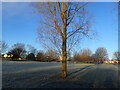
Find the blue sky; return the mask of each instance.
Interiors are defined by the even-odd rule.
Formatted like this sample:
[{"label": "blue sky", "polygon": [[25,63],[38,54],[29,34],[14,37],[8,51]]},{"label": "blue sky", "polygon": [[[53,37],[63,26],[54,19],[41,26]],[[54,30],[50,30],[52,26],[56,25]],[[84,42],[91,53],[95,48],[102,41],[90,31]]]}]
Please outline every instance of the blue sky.
[{"label": "blue sky", "polygon": [[[18,42],[28,44],[30,44],[37,48],[38,50],[42,50],[43,49],[40,43],[42,43],[37,40],[37,31],[39,24],[39,16],[35,13],[33,8],[30,4],[29,2],[25,3],[17,2],[8,2],[10,3],[5,2],[3,3],[2,4],[2,39],[10,46]],[[80,44],[81,46],[81,48],[88,48],[92,50],[93,52],[93,54],[98,47],[103,47],[107,48],[109,55],[110,58],[112,58],[112,53],[117,50],[118,46],[118,24],[117,8],[114,3],[106,2],[108,3],[102,2],[104,3],[97,2],[95,3],[90,3],[87,7],[89,12],[94,15],[93,25],[92,26],[92,30],[96,31],[97,33],[97,34],[92,40],[88,39],[86,39]]]}]

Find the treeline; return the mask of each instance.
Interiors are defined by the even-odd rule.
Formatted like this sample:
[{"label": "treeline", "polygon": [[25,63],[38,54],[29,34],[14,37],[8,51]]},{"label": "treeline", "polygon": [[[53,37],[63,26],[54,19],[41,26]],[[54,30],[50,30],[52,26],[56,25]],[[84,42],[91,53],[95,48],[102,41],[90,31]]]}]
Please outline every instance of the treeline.
[{"label": "treeline", "polygon": [[[72,59],[74,62],[79,62],[92,63],[102,63],[110,58],[108,58],[108,53],[106,48],[102,47],[101,47],[97,48],[98,49],[94,52],[96,53],[91,53],[93,52],[89,49],[83,49],[79,52],[75,52]],[[120,52],[117,51],[113,53],[113,57],[114,59],[119,61],[120,59]]]},{"label": "treeline", "polygon": [[[26,60],[25,59],[29,60],[42,61],[42,62],[46,61],[50,62],[48,61],[54,61],[59,59],[59,53],[58,55],[57,51],[51,49],[46,51],[37,50],[36,48],[31,45],[26,45],[22,43],[17,43],[11,46],[10,49],[9,49],[7,44],[5,42],[1,42],[1,49],[0,50],[1,54],[0,52],[1,56],[3,53],[3,55],[7,54],[9,57],[6,56],[5,58],[8,58],[12,60],[19,60],[17,59],[21,60],[20,59]],[[3,58],[5,57],[3,56],[2,56]]]},{"label": "treeline", "polygon": [[[46,62],[47,60],[47,62],[54,61],[59,61],[61,60],[61,56],[60,55],[56,50],[50,49],[45,51],[39,50],[38,50],[34,47],[31,45],[26,45],[22,43],[17,43],[13,45],[9,48],[9,47],[5,42],[1,42],[0,40],[0,46],[1,44],[0,51],[0,57],[4,57],[3,58],[5,57],[1,56],[6,54],[9,55],[4,58],[8,58],[12,60],[24,59],[38,61]],[[106,48],[102,47],[100,47],[96,49],[95,54],[94,52],[93,54],[91,50],[87,48],[88,49],[82,49],[82,50],[78,52],[74,52],[72,55],[70,51],[68,55],[67,54],[67,59],[70,61],[79,62],[94,63],[103,63],[104,61],[109,59],[108,57],[108,53]],[[113,58],[117,60],[120,60],[120,53],[119,51],[115,51],[113,54]]]}]

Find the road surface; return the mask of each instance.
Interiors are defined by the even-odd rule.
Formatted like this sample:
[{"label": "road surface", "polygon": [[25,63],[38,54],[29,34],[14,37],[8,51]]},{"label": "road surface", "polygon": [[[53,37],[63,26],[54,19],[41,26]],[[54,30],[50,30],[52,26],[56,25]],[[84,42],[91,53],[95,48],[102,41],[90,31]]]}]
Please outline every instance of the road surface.
[{"label": "road surface", "polygon": [[68,68],[67,75],[68,75],[66,79],[62,79],[61,76],[61,63],[59,62],[43,62],[25,61],[3,61],[2,64],[2,88],[118,88],[118,65],[116,64],[90,64],[72,63],[68,63]]}]

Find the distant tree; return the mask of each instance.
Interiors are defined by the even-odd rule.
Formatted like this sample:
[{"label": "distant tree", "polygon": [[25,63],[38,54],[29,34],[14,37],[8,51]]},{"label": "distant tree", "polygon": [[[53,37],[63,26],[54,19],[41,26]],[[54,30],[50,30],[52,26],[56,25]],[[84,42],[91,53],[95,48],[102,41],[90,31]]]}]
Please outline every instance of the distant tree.
[{"label": "distant tree", "polygon": [[47,49],[46,56],[47,54],[48,61],[54,60],[58,58],[59,57],[59,53],[55,50],[49,49],[48,51]]},{"label": "distant tree", "polygon": [[9,53],[13,54],[13,57],[11,58],[15,59],[23,57],[25,57],[26,54],[25,45],[21,43],[17,43],[13,45],[12,48]]},{"label": "distant tree", "polygon": [[28,51],[27,49],[29,55],[31,53],[35,55],[36,55],[37,51],[37,49],[36,48],[29,44],[27,46]]},{"label": "distant tree", "polygon": [[95,57],[98,57],[96,58],[98,62],[102,62],[107,59],[108,59],[108,56],[107,49],[103,47],[99,47],[96,51],[95,53]]},{"label": "distant tree", "polygon": [[75,52],[73,56],[73,61],[76,62],[80,61],[80,57],[79,53]]},{"label": "distant tree", "polygon": [[120,52],[118,51],[117,51],[113,53],[114,58],[120,60]]},{"label": "distant tree", "polygon": [[44,52],[40,51],[37,53],[36,60],[37,61],[45,61],[46,57],[46,54]]},{"label": "distant tree", "polygon": [[87,57],[92,55],[92,51],[91,50],[87,48],[88,49],[82,49],[82,53],[84,56],[88,56]]},{"label": "distant tree", "polygon": [[87,48],[88,49],[82,49],[79,53],[75,53],[74,56],[74,60],[75,60],[79,62],[91,62],[91,58],[92,52],[91,50]]},{"label": "distant tree", "polygon": [[70,51],[68,51],[67,56],[67,60],[70,61],[72,60],[72,52]]},{"label": "distant tree", "polygon": [[80,59],[84,62],[90,62],[92,53],[93,52],[89,49],[82,49],[82,50],[80,54]]},{"label": "distant tree", "polygon": [[96,54],[92,54],[91,57],[91,61],[95,63],[99,62],[98,61],[97,55]]},{"label": "distant tree", "polygon": [[7,49],[8,49],[8,45],[3,41],[0,41],[0,53],[6,53]]},{"label": "distant tree", "polygon": [[26,59],[31,60],[36,60],[35,55],[32,53],[31,53],[27,55],[26,58]]}]

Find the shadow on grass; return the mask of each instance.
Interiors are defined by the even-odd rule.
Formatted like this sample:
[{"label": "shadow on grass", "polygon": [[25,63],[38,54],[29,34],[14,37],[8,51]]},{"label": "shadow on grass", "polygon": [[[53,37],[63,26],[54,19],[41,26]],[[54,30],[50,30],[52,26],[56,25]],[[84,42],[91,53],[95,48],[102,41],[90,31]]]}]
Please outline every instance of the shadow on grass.
[{"label": "shadow on grass", "polygon": [[[67,77],[72,79],[77,76],[79,75],[76,73],[80,73],[80,72],[89,68],[93,66],[94,65],[90,65],[82,68],[80,68],[80,69],[73,72],[67,74]],[[72,76],[72,77],[71,78],[71,76]]]},{"label": "shadow on grass", "polygon": [[84,87],[88,86],[86,87],[90,87],[93,85],[90,83],[86,84],[86,83],[83,84],[77,81],[75,81],[75,82],[70,80],[69,82],[69,79],[73,79],[78,76],[79,76],[79,74],[80,72],[93,66],[94,65],[91,65],[81,68],[80,69],[67,74],[67,75],[66,79],[61,77],[60,74],[60,73],[57,75],[55,75],[49,78],[51,78],[51,82],[49,79],[49,82],[43,84],[42,87],[57,87],[62,88],[64,86],[66,88],[70,87],[75,88],[82,87],[80,88]]}]

